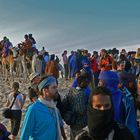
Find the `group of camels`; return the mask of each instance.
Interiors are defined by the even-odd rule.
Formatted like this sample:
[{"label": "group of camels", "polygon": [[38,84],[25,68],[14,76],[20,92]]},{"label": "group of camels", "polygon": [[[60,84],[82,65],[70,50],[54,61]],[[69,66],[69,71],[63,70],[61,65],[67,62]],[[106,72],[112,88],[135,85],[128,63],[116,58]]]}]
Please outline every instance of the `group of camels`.
[{"label": "group of camels", "polygon": [[1,76],[5,81],[9,80],[10,82],[11,80],[13,81],[15,77],[24,78],[22,79],[27,80],[28,75],[31,73],[32,58],[34,54],[36,51],[36,49],[31,46],[26,46],[30,44],[28,44],[24,42],[19,44],[15,47],[12,47],[8,49],[8,54],[6,55],[4,55],[4,46],[0,41],[0,74],[3,76]]}]

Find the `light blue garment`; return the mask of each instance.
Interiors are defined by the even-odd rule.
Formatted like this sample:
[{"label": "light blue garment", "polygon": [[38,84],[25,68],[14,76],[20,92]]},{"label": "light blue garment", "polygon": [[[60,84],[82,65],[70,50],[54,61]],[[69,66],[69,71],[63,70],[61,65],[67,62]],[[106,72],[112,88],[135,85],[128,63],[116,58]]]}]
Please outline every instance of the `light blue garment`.
[{"label": "light blue garment", "polygon": [[[27,111],[23,122],[23,127],[22,125],[20,140],[53,140],[58,140],[57,133],[57,121],[56,117],[55,112],[54,110],[49,108],[38,100],[35,103],[30,106],[29,107]],[[60,115],[59,113],[60,126],[63,126],[63,123]]]},{"label": "light blue garment", "polygon": [[123,124],[129,128],[129,129],[132,133],[135,139],[135,140],[139,140],[138,127],[136,119],[136,115],[133,101],[129,99],[131,98],[127,97],[129,96],[123,95],[122,100],[123,105],[125,108],[125,113],[124,111],[125,115],[127,112],[127,115],[123,116],[122,114],[122,119],[124,119],[124,123]]},{"label": "light blue garment", "polygon": [[49,60],[49,55],[45,55],[44,58],[44,59],[46,63],[46,65]]},{"label": "light blue garment", "polygon": [[72,55],[69,61],[70,72],[70,76],[73,77],[75,77],[76,72],[78,72],[78,66],[76,56],[76,54]]}]

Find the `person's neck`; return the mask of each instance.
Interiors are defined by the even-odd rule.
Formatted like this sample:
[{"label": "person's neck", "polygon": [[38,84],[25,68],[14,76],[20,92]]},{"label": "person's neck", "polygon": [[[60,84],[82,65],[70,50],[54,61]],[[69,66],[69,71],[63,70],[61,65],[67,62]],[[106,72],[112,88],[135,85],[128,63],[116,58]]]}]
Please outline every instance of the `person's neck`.
[{"label": "person's neck", "polygon": [[55,102],[52,100],[47,100],[43,98],[39,98],[38,100],[43,104],[50,108],[55,108],[56,106],[56,102]]}]

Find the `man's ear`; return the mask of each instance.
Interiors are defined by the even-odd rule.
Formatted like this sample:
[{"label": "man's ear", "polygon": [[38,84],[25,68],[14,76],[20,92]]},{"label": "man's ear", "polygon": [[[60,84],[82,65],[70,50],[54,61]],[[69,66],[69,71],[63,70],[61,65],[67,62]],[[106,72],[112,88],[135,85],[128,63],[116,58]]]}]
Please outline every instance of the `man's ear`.
[{"label": "man's ear", "polygon": [[49,89],[45,88],[41,90],[44,92],[47,92],[48,90]]},{"label": "man's ear", "polygon": [[44,88],[43,91],[43,93],[48,93],[48,89],[46,88]]},{"label": "man's ear", "polygon": [[41,94],[42,96],[42,97],[46,98],[48,95],[48,89],[44,89],[46,88],[42,89],[40,96]]}]

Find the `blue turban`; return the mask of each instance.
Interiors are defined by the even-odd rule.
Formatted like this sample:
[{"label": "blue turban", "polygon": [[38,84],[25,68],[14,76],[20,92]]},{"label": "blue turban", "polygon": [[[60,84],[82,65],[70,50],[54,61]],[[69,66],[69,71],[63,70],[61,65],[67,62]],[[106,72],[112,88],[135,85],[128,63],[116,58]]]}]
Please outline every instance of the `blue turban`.
[{"label": "blue turban", "polygon": [[110,82],[118,82],[119,84],[119,78],[117,72],[111,71],[101,71],[100,76],[99,74],[99,79],[104,80],[110,80]]},{"label": "blue turban", "polygon": [[99,76],[99,80],[104,80],[105,82],[106,87],[110,89],[112,92],[112,89],[115,89],[115,91],[118,87],[119,82],[119,78],[117,72],[109,71],[102,71]]},{"label": "blue turban", "polygon": [[90,63],[88,59],[84,59],[83,61],[82,59],[82,65],[84,68],[84,64],[88,64],[90,68]]},{"label": "blue turban", "polygon": [[39,91],[40,91],[47,86],[51,85],[52,83],[56,83],[56,78],[52,76],[50,76],[44,79],[44,80],[39,83],[38,87]]}]

